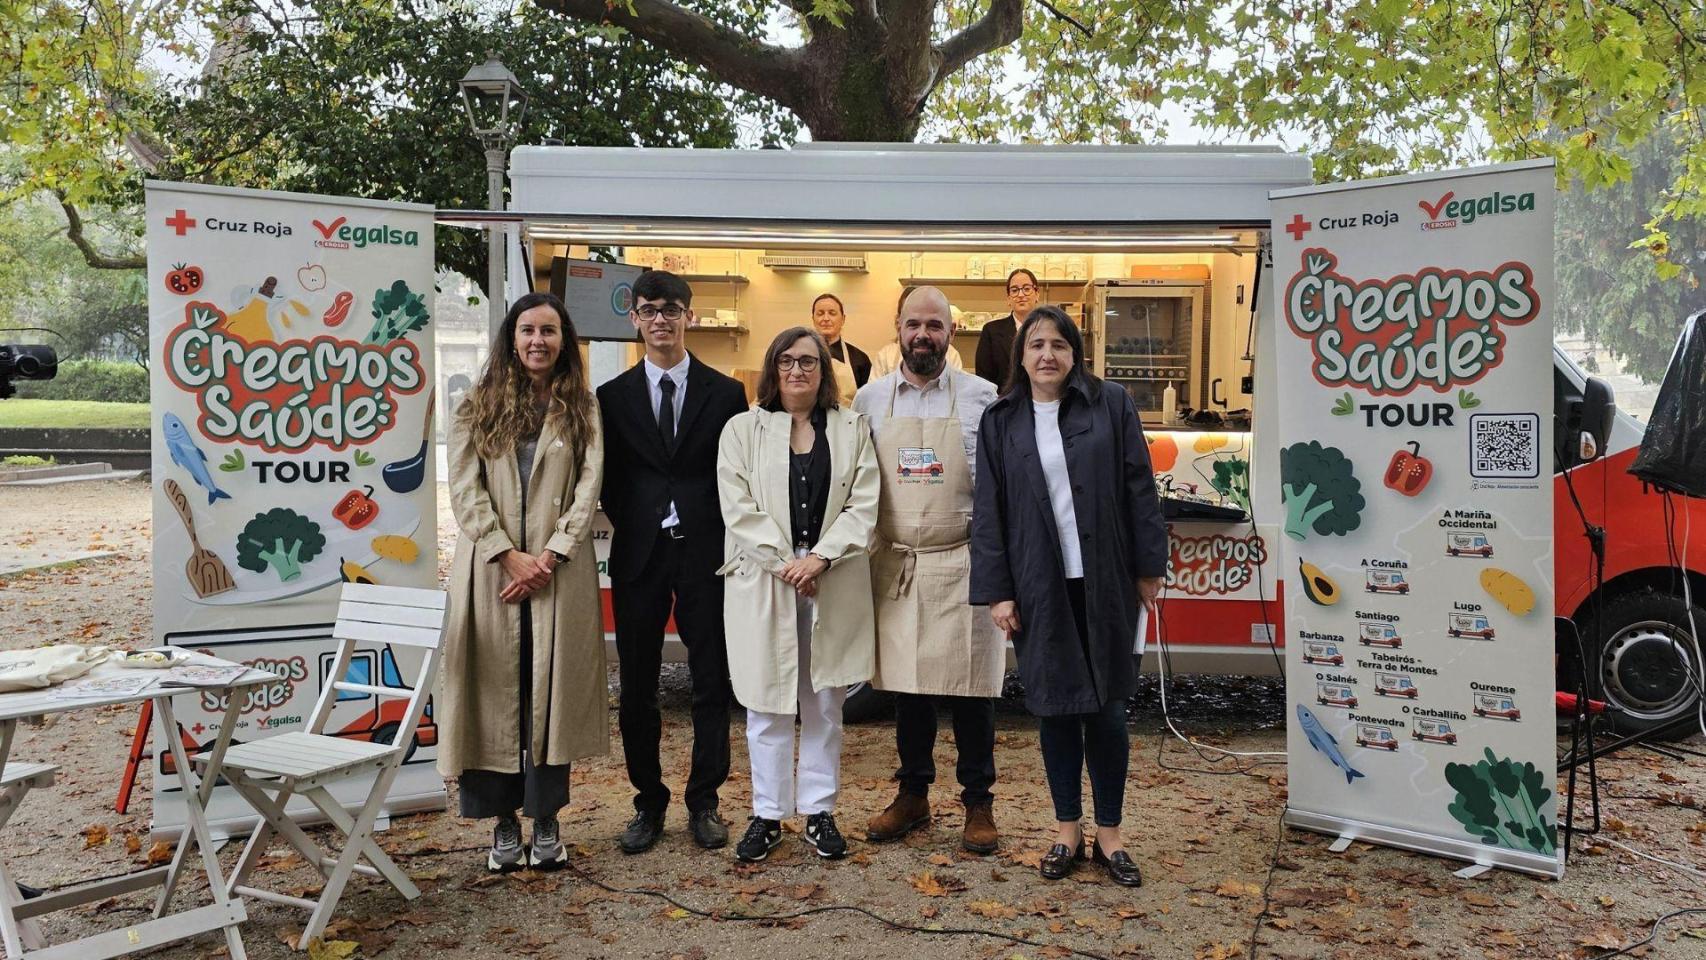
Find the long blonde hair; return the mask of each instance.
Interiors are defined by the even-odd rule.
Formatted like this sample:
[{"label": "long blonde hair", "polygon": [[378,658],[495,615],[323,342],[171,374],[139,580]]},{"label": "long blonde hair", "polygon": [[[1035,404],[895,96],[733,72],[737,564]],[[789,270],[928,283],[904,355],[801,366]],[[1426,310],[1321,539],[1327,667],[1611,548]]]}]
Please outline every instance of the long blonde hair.
[{"label": "long blonde hair", "polygon": [[[475,446],[481,456],[492,460],[514,450],[523,439],[536,436],[547,421],[556,424],[579,461],[592,431],[593,399],[579,349],[579,341],[565,305],[550,293],[530,293],[517,300],[509,309],[498,332],[480,378],[465,402]],[[513,342],[520,314],[539,306],[550,306],[558,316],[563,331],[563,345],[553,372],[548,402],[542,410],[536,403],[533,381],[521,363]]]}]

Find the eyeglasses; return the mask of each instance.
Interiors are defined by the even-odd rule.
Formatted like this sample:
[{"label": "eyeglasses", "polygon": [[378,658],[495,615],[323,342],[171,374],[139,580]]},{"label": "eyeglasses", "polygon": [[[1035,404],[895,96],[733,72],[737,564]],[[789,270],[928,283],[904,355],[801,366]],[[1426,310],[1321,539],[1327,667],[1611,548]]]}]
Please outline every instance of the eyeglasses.
[{"label": "eyeglasses", "polygon": [[797,367],[802,373],[810,373],[816,370],[820,362],[818,357],[806,356],[780,355],[776,360],[776,365],[779,371],[786,372]]},{"label": "eyeglasses", "polygon": [[660,315],[666,319],[672,321],[679,320],[684,316],[686,308],[674,303],[670,303],[660,307],[648,304],[635,307],[634,312],[643,320],[650,321],[655,319]]},{"label": "eyeglasses", "polygon": [[1036,293],[1038,289],[1036,286],[1028,284],[1008,287],[1008,293],[1012,295],[1027,295]]}]

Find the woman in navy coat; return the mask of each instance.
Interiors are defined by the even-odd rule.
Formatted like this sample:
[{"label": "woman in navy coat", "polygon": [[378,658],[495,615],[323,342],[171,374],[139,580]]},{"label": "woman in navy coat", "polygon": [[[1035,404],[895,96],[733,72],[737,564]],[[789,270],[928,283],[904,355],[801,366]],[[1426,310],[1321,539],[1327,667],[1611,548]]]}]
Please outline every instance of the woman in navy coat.
[{"label": "woman in navy coat", "polygon": [[1056,842],[1040,865],[1045,879],[1064,878],[1083,855],[1081,772],[1089,766],[1096,832],[1089,854],[1118,884],[1140,886],[1141,872],[1124,849],[1119,830],[1129,755],[1126,702],[1136,691],[1137,666],[1133,656],[1140,604],[1153,604],[1167,569],[1168,543],[1147,449],[1133,401],[1123,389],[1088,373],[1080,331],[1059,307],[1044,305],[1032,311],[1015,338],[1012,386],[982,415],[972,534],[971,603],[989,605],[997,625],[1010,632],[1029,709],[1040,718],[1040,740],[1058,827]]}]

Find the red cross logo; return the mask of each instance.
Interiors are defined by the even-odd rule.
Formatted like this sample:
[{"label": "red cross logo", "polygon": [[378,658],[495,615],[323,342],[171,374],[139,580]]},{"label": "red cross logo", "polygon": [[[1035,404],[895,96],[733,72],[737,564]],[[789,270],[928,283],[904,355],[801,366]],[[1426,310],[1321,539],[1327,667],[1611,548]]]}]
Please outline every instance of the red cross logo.
[{"label": "red cross logo", "polygon": [[176,211],[175,215],[165,221],[166,225],[173,228],[179,237],[185,236],[187,230],[196,226],[198,221],[187,216],[186,211],[180,208]]},{"label": "red cross logo", "polygon": [[204,725],[198,722],[191,728],[193,733],[198,736],[203,733],[206,729]]},{"label": "red cross logo", "polygon": [[1294,241],[1301,242],[1304,234],[1313,227],[1303,218],[1301,214],[1295,214],[1291,222],[1286,225],[1284,229],[1293,236]]}]

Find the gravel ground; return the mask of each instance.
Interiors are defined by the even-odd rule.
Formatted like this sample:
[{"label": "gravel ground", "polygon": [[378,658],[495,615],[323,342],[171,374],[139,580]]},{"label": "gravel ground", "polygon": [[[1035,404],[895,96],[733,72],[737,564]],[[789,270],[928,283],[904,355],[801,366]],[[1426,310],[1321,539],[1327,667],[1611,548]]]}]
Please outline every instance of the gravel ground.
[{"label": "gravel ground", "polygon": [[[1566,880],[1554,883],[1498,872],[1471,882],[1453,878],[1454,863],[1361,844],[1332,855],[1326,838],[1276,830],[1287,792],[1283,763],[1236,772],[1158,737],[1159,713],[1150,687],[1139,703],[1127,803],[1127,839],[1148,880],[1140,891],[1117,888],[1086,868],[1064,883],[1044,884],[1033,869],[1052,831],[1034,723],[1010,702],[1001,710],[998,735],[1000,854],[972,858],[956,848],[960,817],[951,782],[934,797],[934,826],[895,846],[874,846],[854,838],[849,860],[822,863],[791,837],[764,865],[738,866],[729,851],[705,853],[690,844],[680,809],[671,811],[666,839],[647,856],[622,857],[612,843],[631,811],[620,753],[578,766],[562,829],[575,854],[571,872],[492,878],[482,870],[489,825],[441,814],[398,819],[380,840],[418,881],[425,895],[411,904],[371,880],[354,881],[319,957],[676,958],[918,956],[984,958],[1045,957],[1244,958],[1267,891],[1272,903],[1259,928],[1258,956],[1293,958],[1587,958],[1644,937],[1656,916],[1705,903],[1697,879],[1589,839],[1578,840]],[[70,640],[139,647],[151,639],[148,486],[134,481],[0,490],[0,514],[18,545],[114,550],[116,558],[0,580],[0,648]],[[0,852],[24,883],[52,887],[143,866],[149,854],[147,778],[126,817],[111,807],[135,715],[129,710],[97,710],[22,729],[15,755],[62,764],[60,783],[28,797],[0,841]],[[1606,837],[1689,866],[1706,862],[1706,760],[1630,751],[1602,764]],[[1230,750],[1282,750],[1281,693],[1273,681],[1183,681],[1173,693],[1189,732]],[[850,839],[890,799],[893,745],[890,727],[872,724],[848,729],[839,819]],[[245,938],[252,958],[284,958],[304,916],[273,904],[251,903]],[[46,925],[50,938],[105,929],[144,916],[144,897],[133,896],[54,916]],[[665,770],[684,771],[687,763],[685,681],[674,669],[666,681]],[[1647,956],[1706,957],[1706,926],[1684,916],[1664,925]],[[732,730],[735,772],[723,808],[738,835],[750,797],[738,712]],[[260,884],[311,893],[315,874],[282,850],[256,874]],[[222,957],[222,942],[211,936],[154,953],[169,958]],[[930,930],[975,929],[1033,941],[1024,942]],[[439,529],[446,559],[455,528],[443,513]],[[846,908],[856,907],[920,931],[906,932]],[[944,731],[938,768],[952,771],[952,751]],[[190,882],[180,897],[205,898],[205,886]]]}]

